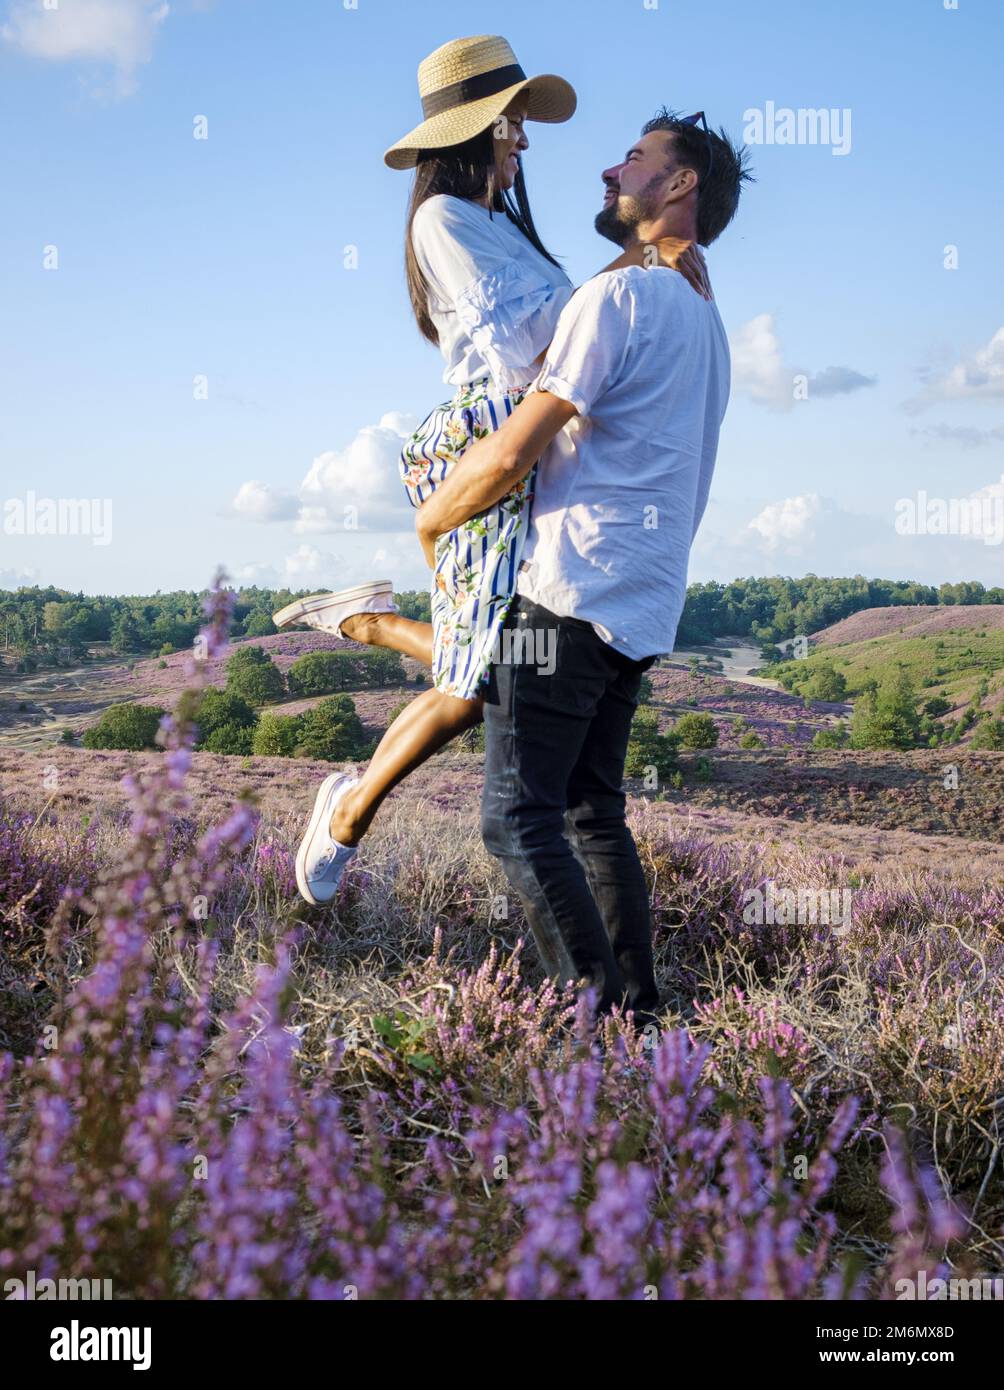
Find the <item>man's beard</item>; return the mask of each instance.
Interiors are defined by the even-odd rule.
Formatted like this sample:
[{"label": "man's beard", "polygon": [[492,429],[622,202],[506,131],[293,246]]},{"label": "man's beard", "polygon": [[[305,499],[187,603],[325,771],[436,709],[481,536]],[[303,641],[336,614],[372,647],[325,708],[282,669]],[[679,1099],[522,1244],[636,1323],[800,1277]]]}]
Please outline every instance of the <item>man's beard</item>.
[{"label": "man's beard", "polygon": [[595,229],[600,235],[622,247],[635,239],[638,227],[642,221],[651,220],[659,210],[657,192],[665,180],[660,176],[650,181],[638,196],[620,195],[597,215],[594,222]]}]

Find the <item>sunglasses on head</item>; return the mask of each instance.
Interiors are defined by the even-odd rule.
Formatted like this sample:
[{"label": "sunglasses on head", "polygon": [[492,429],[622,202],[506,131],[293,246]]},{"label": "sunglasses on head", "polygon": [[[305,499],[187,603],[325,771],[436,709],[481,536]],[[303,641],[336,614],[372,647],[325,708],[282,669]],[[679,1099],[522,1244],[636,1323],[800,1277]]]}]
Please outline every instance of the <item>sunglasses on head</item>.
[{"label": "sunglasses on head", "polygon": [[706,138],[708,158],[707,167],[702,184],[710,175],[712,170],[713,150],[710,131],[703,110],[690,116],[679,119],[678,124],[696,126],[700,124],[704,131]]}]

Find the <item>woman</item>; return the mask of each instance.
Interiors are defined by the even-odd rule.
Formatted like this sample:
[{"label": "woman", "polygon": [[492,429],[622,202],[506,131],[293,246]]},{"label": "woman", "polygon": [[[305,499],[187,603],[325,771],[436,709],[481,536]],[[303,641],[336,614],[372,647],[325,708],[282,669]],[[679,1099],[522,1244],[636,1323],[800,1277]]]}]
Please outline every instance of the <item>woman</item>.
[{"label": "woman", "polygon": [[[401,475],[412,505],[420,506],[475,440],[496,430],[518,405],[536,376],[562,310],[575,289],[535,231],[522,170],[526,121],[564,122],[575,112],[576,93],[560,76],[526,78],[507,41],[497,36],[484,36],[448,42],[421,63],[417,79],[426,119],[384,155],[390,168],[415,168],[406,239],[406,268],[410,298],[419,329],[442,352],[454,397],[434,410],[402,451]],[[497,638],[511,602],[527,526],[535,470],[493,508],[437,542],[430,625],[397,615],[389,580],[297,601],[274,616],[277,627],[301,622],[360,642],[391,648],[432,667],[434,686],[410,704],[390,726],[362,777],[335,772],[322,783],[297,859],[297,885],[309,903],[327,902],[383,799],[396,784],[446,743],[481,720],[482,691]],[[702,257],[688,243],[660,244],[662,263],[681,270],[699,293],[709,294]],[[643,264],[641,251],[624,253],[603,270]]]}]

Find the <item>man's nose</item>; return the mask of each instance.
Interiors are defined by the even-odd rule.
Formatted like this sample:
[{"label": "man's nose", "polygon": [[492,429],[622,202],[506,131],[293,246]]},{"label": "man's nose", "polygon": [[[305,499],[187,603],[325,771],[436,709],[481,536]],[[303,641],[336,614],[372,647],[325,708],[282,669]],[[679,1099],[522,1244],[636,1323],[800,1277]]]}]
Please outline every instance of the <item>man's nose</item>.
[{"label": "man's nose", "polygon": [[527,150],[529,147],[529,140],[525,130],[521,130],[515,146],[520,152]]},{"label": "man's nose", "polygon": [[606,186],[616,185],[620,166],[616,166],[603,171],[601,178]]}]

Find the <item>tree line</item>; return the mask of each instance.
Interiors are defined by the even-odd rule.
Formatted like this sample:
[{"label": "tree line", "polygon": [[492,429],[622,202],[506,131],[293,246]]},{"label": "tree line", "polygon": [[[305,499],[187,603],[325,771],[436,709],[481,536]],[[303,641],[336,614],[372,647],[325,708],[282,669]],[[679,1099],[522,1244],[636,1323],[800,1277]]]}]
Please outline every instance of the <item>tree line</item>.
[{"label": "tree line", "polygon": [[[777,576],[691,584],[688,590],[677,639],[680,646],[708,643],[721,636],[749,636],[763,646],[815,632],[862,609],[903,605],[976,605],[1004,603],[1004,588],[971,581],[935,586],[909,581],[807,575],[798,579]],[[16,671],[88,659],[92,646],[103,644],[122,656],[164,655],[190,647],[202,624],[202,592],[178,591],[142,596],[90,596],[53,587],[36,586],[0,591],[0,654]],[[251,587],[236,589],[231,631],[233,639],[273,635],[272,613],[308,591]],[[394,596],[404,616],[430,621],[429,594],[424,591],[404,591]]]}]

